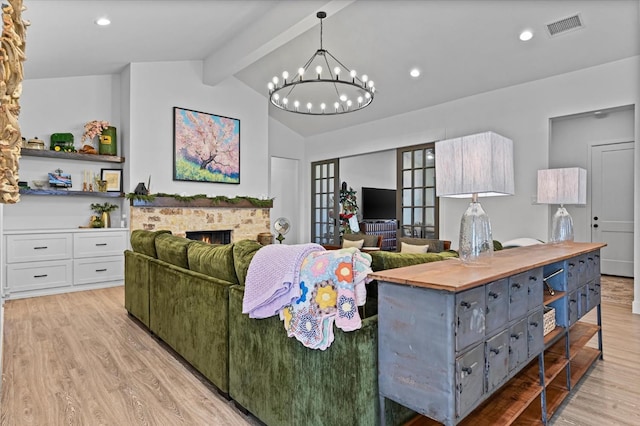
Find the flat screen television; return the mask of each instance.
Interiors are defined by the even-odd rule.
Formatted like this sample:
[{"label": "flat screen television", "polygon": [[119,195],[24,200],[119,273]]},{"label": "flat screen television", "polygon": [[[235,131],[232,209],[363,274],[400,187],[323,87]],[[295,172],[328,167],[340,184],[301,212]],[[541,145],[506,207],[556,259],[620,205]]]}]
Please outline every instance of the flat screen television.
[{"label": "flat screen television", "polygon": [[382,189],[378,188],[362,187],[361,196],[362,194],[362,216],[363,220],[377,220],[396,219],[396,190],[392,189]]}]

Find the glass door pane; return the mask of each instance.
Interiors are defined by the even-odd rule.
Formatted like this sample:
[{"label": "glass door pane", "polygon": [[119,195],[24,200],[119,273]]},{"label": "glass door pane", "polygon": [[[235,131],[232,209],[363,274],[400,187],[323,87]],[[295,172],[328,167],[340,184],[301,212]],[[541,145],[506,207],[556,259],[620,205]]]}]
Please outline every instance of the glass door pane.
[{"label": "glass door pane", "polygon": [[398,200],[398,216],[399,220],[398,237],[406,237],[438,239],[438,200],[435,194],[435,143],[428,143],[423,145],[401,148],[397,152],[398,176],[397,180],[399,193]]},{"label": "glass door pane", "polygon": [[333,159],[317,162],[313,162],[311,166],[312,173],[311,180],[312,182],[311,187],[312,191],[311,198],[312,203],[311,232],[311,241],[320,244],[339,245],[339,227],[336,225],[339,212],[338,202],[339,202],[338,188],[339,176],[336,174],[339,169],[339,159]]}]

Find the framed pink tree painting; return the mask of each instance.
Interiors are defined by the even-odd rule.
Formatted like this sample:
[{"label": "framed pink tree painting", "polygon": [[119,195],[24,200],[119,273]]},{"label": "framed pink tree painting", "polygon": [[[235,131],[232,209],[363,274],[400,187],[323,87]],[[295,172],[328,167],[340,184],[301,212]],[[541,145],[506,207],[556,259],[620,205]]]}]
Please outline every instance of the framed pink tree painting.
[{"label": "framed pink tree painting", "polygon": [[192,110],[174,107],[174,180],[185,181],[211,182],[240,184],[240,120],[236,119]]}]

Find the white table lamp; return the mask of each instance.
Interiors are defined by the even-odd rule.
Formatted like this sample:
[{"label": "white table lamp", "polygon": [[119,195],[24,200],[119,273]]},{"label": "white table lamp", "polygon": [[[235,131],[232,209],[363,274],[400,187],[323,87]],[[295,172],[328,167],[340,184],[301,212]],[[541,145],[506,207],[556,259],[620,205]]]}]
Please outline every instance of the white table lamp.
[{"label": "white table lamp", "polygon": [[581,168],[573,167],[575,168],[565,168],[538,170],[537,181],[537,202],[543,204],[559,204],[559,208],[553,216],[550,242],[557,243],[574,240],[573,222],[571,217],[563,205],[568,204],[586,204],[586,170]]},{"label": "white table lamp", "polygon": [[463,215],[460,228],[459,255],[464,263],[479,263],[483,257],[490,257],[493,253],[493,243],[490,220],[478,201],[478,197],[491,196],[514,195],[513,142],[509,139],[493,132],[485,132],[436,142],[436,195],[441,197],[464,198],[471,198],[471,203]]}]

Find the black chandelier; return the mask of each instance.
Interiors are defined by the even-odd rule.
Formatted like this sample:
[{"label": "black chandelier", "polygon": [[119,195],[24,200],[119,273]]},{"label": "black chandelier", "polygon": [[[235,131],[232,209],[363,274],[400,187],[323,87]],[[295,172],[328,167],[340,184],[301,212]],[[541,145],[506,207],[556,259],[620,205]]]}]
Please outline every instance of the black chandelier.
[{"label": "black chandelier", "polygon": [[323,48],[322,40],[323,34],[323,27],[322,20],[327,17],[325,12],[321,11],[315,15],[320,19],[320,47],[297,73],[291,80],[287,71],[282,72],[282,81],[276,76],[268,83],[270,102],[279,109],[291,112],[309,115],[334,115],[347,113],[360,110],[368,106],[373,100],[375,89],[374,83],[366,74],[359,77],[355,70],[351,70],[344,65],[327,50]]}]

